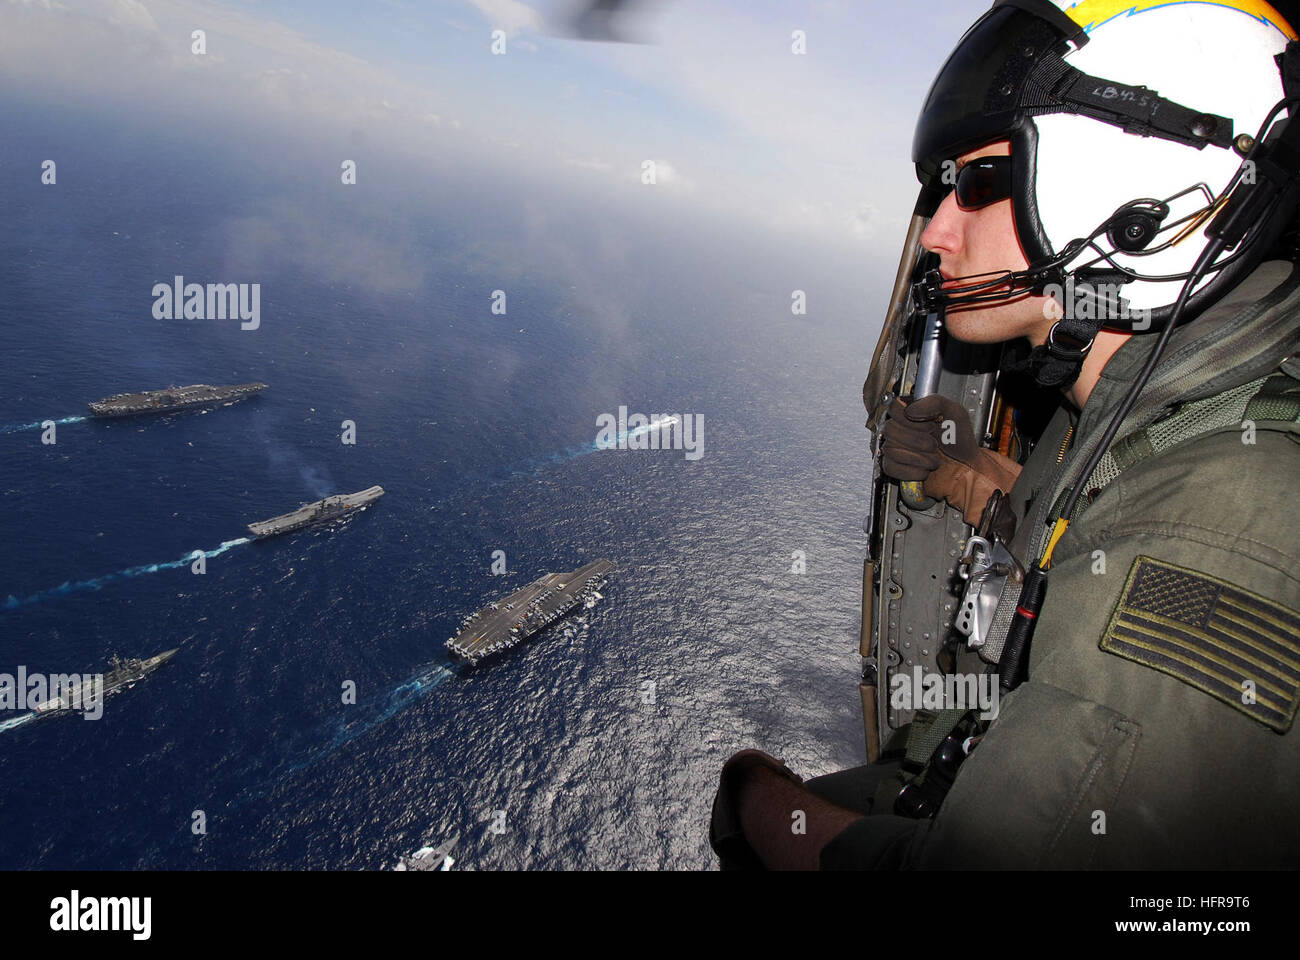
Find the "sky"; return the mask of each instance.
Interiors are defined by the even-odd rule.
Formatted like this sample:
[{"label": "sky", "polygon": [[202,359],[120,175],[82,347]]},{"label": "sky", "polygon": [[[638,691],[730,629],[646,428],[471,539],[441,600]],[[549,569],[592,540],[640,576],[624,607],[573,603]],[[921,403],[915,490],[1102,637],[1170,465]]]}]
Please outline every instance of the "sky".
[{"label": "sky", "polygon": [[[655,202],[791,244],[823,246],[859,258],[886,283],[891,279],[917,187],[908,157],[914,120],[930,81],[961,33],[989,6],[987,0],[950,0],[917,6],[889,0],[811,0],[801,3],[760,0],[642,0],[622,30],[642,43],[590,43],[562,36],[556,28],[576,0],[311,0],[0,0],[0,81],[11,99],[127,116],[137,125],[155,123],[183,141],[187,131],[230,129],[233,144],[256,143],[255,131],[329,147],[344,159],[359,150],[403,157],[413,179],[436,176],[451,165],[510,183],[546,184],[599,197],[612,209],[644,202],[643,163],[656,163]],[[492,54],[494,30],[504,31],[505,54]],[[803,31],[807,53],[792,53],[794,31]],[[194,30],[204,30],[205,53],[194,53]]]}]

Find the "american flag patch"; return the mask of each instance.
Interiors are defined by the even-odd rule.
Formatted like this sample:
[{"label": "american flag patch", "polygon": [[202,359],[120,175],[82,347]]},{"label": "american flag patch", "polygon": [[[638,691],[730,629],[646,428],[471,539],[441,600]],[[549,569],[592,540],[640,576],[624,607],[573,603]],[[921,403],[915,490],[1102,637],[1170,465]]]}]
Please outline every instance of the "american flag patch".
[{"label": "american flag patch", "polygon": [[1300,705],[1300,613],[1215,577],[1140,555],[1131,568],[1125,588],[1100,644],[1101,649],[1153,668],[1191,684],[1281,733],[1289,730]]}]

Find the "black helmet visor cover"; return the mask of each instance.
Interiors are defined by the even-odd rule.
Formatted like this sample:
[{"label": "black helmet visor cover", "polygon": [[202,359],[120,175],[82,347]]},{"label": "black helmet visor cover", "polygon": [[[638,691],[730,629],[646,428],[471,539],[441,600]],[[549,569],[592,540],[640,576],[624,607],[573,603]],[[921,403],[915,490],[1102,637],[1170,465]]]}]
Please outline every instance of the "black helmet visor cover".
[{"label": "black helmet visor cover", "polygon": [[1061,54],[1088,41],[1085,33],[1050,2],[1036,3],[1031,0],[1001,0],[966,32],[940,71],[927,96],[915,130],[912,152],[918,178],[929,196],[937,199],[946,194],[944,165],[969,152],[1003,139],[1011,142],[1014,215],[1021,241],[1031,262],[1049,258],[1054,254],[1039,222],[1034,192],[1037,131],[1020,104],[1021,94],[1034,66],[1049,50]]},{"label": "black helmet visor cover", "polygon": [[[1055,46],[1062,52],[1069,48],[1060,45],[1068,38],[1060,26],[1005,0],[981,17],[965,34],[939,72],[927,96],[915,130],[912,153],[919,178],[924,185],[940,172],[944,161],[1011,134],[1023,115],[1018,107],[1019,94],[1038,58]],[[1087,35],[1076,26],[1075,35],[1083,42]]]}]

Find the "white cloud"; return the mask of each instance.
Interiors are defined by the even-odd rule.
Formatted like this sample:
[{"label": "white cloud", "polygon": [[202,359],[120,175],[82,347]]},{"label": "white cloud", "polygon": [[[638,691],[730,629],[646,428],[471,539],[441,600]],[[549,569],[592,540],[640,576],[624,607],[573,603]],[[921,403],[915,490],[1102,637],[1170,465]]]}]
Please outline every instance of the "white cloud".
[{"label": "white cloud", "polygon": [[857,235],[871,236],[875,234],[880,216],[879,211],[875,205],[866,201],[861,201],[855,210],[848,212],[847,217],[850,228]]},{"label": "white cloud", "polygon": [[115,25],[123,28],[157,34],[158,26],[151,14],[140,0],[111,0],[108,4],[107,19]]},{"label": "white cloud", "polygon": [[[961,32],[953,23],[977,16],[988,0],[953,0],[949,9],[903,12],[891,6],[816,2],[788,17],[768,4],[740,5],[707,0],[652,5],[657,44],[635,45],[526,40],[513,34],[541,31],[543,18],[532,5],[513,0],[463,0],[464,21],[431,13],[430,26],[453,51],[482,47],[480,16],[533,54],[501,70],[500,58],[429,59],[415,67],[399,58],[369,61],[265,18],[256,8],[231,8],[216,0],[121,0],[78,0],[75,14],[53,0],[0,0],[0,85],[38,83],[50,99],[90,103],[113,102],[136,113],[179,113],[216,122],[271,123],[293,136],[364,136],[371,147],[427,158],[480,160],[502,173],[527,178],[538,157],[554,157],[546,176],[561,168],[572,182],[609,191],[614,203],[640,203],[653,195],[639,187],[642,159],[672,157],[658,166],[659,197],[684,198],[699,215],[795,229],[857,247],[901,238],[917,188],[907,158],[912,126],[927,80]],[[788,34],[796,26],[809,32],[809,54],[791,54]],[[206,29],[208,56],[190,54],[190,30]]]},{"label": "white cloud", "polygon": [[[314,132],[372,128],[401,141],[411,129],[428,132],[458,126],[452,107],[438,90],[404,81],[386,65],[378,66],[349,52],[322,45],[288,27],[209,0],[151,0],[148,9],[138,0],[84,0],[74,12],[58,5],[17,4],[0,2],[0,83],[37,81],[50,98],[109,101],[141,114],[158,108],[211,118],[242,116],[253,122],[271,121]],[[190,34],[195,29],[205,30],[207,55],[192,54]]]},{"label": "white cloud", "polygon": [[661,161],[656,161],[655,167],[656,183],[682,190],[693,191],[697,182],[682,175],[678,168],[672,164]]},{"label": "white cloud", "polygon": [[[896,243],[906,226],[918,187],[909,161],[911,133],[929,81],[961,34],[984,10],[989,0],[948,0],[946,7],[911,10],[892,4],[816,3],[774,16],[772,5],[696,0],[654,6],[658,46],[586,45],[582,49],[593,62],[632,79],[624,88],[648,87],[681,104],[682,126],[671,149],[701,185],[700,200],[731,211],[768,211],[786,227],[796,225],[852,243]],[[807,32],[808,53],[792,54],[790,34],[796,28]],[[695,136],[685,132],[706,125],[709,131]]]},{"label": "white cloud", "polygon": [[521,31],[538,31],[542,24],[541,16],[536,10],[517,0],[469,0],[472,6],[476,8],[494,29],[504,29],[508,35],[513,35]]},{"label": "white cloud", "polygon": [[558,158],[565,164],[581,169],[602,173],[610,173],[614,169],[612,164],[599,158],[588,158],[571,156],[560,153]]},{"label": "white cloud", "polygon": [[342,264],[346,264],[349,281],[384,294],[415,292],[423,285],[428,268],[422,261],[411,236],[390,236],[391,223],[382,228],[351,223],[345,228],[314,211],[283,200],[274,200],[255,216],[230,218],[219,228],[226,240],[227,259],[226,268],[230,275],[256,276],[270,264],[289,263],[327,279],[336,277]]}]

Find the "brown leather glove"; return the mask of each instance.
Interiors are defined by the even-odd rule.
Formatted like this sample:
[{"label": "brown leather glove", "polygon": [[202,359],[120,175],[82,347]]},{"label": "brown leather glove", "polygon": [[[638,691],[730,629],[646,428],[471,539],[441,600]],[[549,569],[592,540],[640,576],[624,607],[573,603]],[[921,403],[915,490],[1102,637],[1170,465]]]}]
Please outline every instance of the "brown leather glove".
[{"label": "brown leather glove", "polygon": [[985,506],[994,490],[1010,491],[1022,468],[1012,460],[978,445],[968,414],[957,402],[940,395],[932,395],[906,404],[895,398],[890,407],[882,431],[881,468],[887,475],[903,481],[920,481],[927,496],[945,500],[961,511],[968,523],[978,526]]}]

